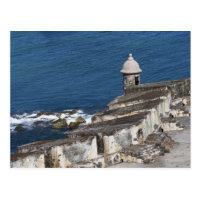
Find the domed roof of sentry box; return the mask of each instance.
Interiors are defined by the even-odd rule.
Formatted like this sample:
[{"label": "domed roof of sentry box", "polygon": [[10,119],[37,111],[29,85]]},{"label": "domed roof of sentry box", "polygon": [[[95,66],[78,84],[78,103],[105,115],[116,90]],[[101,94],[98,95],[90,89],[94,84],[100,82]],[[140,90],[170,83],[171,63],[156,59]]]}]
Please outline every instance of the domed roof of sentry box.
[{"label": "domed roof of sentry box", "polygon": [[130,52],[128,59],[124,64],[122,70],[119,72],[127,74],[139,73],[142,72],[142,71],[139,66],[139,65],[133,58],[131,53]]}]

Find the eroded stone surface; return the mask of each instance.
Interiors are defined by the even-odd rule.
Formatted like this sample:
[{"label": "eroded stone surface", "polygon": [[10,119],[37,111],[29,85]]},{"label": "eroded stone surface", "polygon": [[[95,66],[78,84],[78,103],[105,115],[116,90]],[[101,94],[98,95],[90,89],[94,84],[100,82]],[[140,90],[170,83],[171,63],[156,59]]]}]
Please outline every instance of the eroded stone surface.
[{"label": "eroded stone surface", "polygon": [[172,95],[172,99],[176,99],[182,97],[191,95],[190,94],[190,78],[186,78],[186,79],[177,80],[161,82],[149,83],[139,85],[136,87],[131,86],[126,88],[125,93],[126,94],[138,93],[139,92],[155,90],[159,88],[166,88],[170,91]]},{"label": "eroded stone surface", "polygon": [[156,109],[158,105],[162,103],[162,100],[160,99],[156,99],[158,100],[153,100],[151,101],[138,104],[124,107],[116,109],[111,110],[107,110],[101,113],[94,115],[92,119],[92,122],[95,123],[106,121],[118,118],[130,116],[135,115],[139,113],[147,111],[152,111],[150,110],[154,108]]},{"label": "eroded stone surface", "polygon": [[133,163],[120,163],[116,165],[110,166],[108,167],[119,168],[189,168],[190,166],[190,145],[190,117],[187,117],[183,118],[179,118],[180,122],[186,127],[182,130],[178,131],[171,131],[167,133],[172,139],[174,142],[173,147],[170,152],[171,153],[168,153],[163,156],[161,156],[152,163],[147,164],[141,163],[131,162]]},{"label": "eroded stone surface", "polygon": [[45,167],[44,158],[44,153],[42,152],[33,152],[29,153],[19,153],[11,154],[11,167],[14,168],[43,168]]},{"label": "eroded stone surface", "polygon": [[105,165],[105,160],[104,155],[101,155],[96,158],[85,162],[79,162],[71,165],[70,168],[103,168],[107,165]]},{"label": "eroded stone surface", "polygon": [[171,93],[165,88],[160,88],[162,89],[151,90],[153,91],[148,91],[141,93],[137,95],[138,94],[131,94],[118,97],[113,101],[109,104],[108,103],[107,109],[110,110],[119,108],[128,106],[135,105],[141,103],[147,102],[153,100],[165,98],[171,98],[167,95],[171,96]]},{"label": "eroded stone surface", "polygon": [[161,150],[160,148],[155,146],[156,145],[130,145],[129,147],[125,148],[124,149],[120,151],[120,157],[122,162],[130,162],[143,163],[147,163],[154,162],[155,159],[159,157],[160,154],[161,156]]},{"label": "eroded stone surface", "polygon": [[97,148],[96,137],[88,137],[71,144],[67,143],[57,146],[57,145],[50,148],[45,151],[45,166],[49,168],[53,168],[51,167],[58,168],[63,168],[71,166],[74,163],[82,162],[84,161],[88,161],[97,158]]},{"label": "eroded stone surface", "polygon": [[[42,154],[43,158],[43,165],[41,165],[41,166],[49,168],[50,167],[68,167],[74,163],[79,162],[88,161],[97,158],[97,146],[96,137],[83,137],[85,138],[75,139],[64,139],[54,140],[42,141],[36,142],[21,146],[17,149],[22,153],[18,153],[12,154],[11,161],[11,163],[17,162],[19,164],[11,164],[12,167],[17,166],[22,166],[26,165],[32,167],[39,167],[36,163],[38,159],[37,155],[39,154],[38,151],[43,152]],[[28,162],[29,160],[29,164],[23,164]]]},{"label": "eroded stone surface", "polygon": [[[189,81],[187,79],[176,81],[150,84],[140,85],[137,90],[129,88],[127,94],[118,97],[110,103],[105,111],[97,114],[93,117],[93,123],[89,125],[81,126],[67,134],[65,139],[49,140],[35,142],[18,147],[18,153],[11,155],[11,167],[88,167],[106,167],[118,164],[122,162],[149,163],[149,165],[158,159],[162,155],[167,152],[173,152],[173,146],[177,147],[177,137],[173,142],[171,132],[176,131],[183,131],[184,127],[182,122],[179,122],[178,117],[188,117],[190,114]],[[187,97],[183,97],[186,93]],[[177,90],[180,86],[180,91]]]},{"label": "eroded stone surface", "polygon": [[184,128],[184,126],[181,122],[174,118],[162,118],[161,123],[162,121],[161,126],[161,128],[163,132],[166,132],[176,130],[183,130]]},{"label": "eroded stone surface", "polygon": [[174,143],[174,142],[170,136],[169,136],[165,133],[152,133],[154,134],[150,134],[145,141],[145,144],[152,144],[156,147],[158,147],[165,152],[170,152],[173,147]]}]

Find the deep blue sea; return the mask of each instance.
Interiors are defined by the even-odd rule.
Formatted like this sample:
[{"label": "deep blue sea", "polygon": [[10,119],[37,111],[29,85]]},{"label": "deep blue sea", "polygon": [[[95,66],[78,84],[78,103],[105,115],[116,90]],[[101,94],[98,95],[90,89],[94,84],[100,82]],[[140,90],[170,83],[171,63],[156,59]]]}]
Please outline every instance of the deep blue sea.
[{"label": "deep blue sea", "polygon": [[[91,115],[105,108],[108,103],[118,96],[123,94],[122,76],[120,72],[123,64],[127,59],[129,53],[132,53],[134,58],[139,64],[142,70],[141,81],[143,83],[172,80],[190,77],[190,32],[111,32],[107,31],[97,32],[45,32],[41,31],[31,32],[18,32],[11,32],[11,151],[15,152],[17,146],[30,142],[39,140],[65,137],[65,130],[55,130],[48,127],[37,127],[33,125],[33,120],[38,111],[56,112],[61,112],[65,110],[78,109],[75,117],[80,115],[87,119],[88,124]],[[23,131],[13,131],[15,127],[20,124],[25,127]],[[49,121],[49,116],[43,116],[38,119]]]}]

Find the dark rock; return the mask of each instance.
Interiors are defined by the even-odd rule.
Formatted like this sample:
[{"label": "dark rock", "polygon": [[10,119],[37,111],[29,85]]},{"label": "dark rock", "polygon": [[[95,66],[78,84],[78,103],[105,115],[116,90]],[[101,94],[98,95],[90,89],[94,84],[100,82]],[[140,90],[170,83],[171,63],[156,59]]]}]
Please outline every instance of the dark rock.
[{"label": "dark rock", "polygon": [[75,122],[70,122],[69,127],[71,130],[75,129],[79,127],[79,123]]},{"label": "dark rock", "polygon": [[74,109],[68,112],[70,115],[77,113],[76,112],[78,111]]},{"label": "dark rock", "polygon": [[85,123],[86,122],[84,118],[80,117],[79,116],[76,120],[76,122],[80,124],[81,123]]},{"label": "dark rock", "polygon": [[34,122],[34,126],[37,126],[39,128],[43,128],[47,127],[50,123],[50,121],[43,121],[39,120],[41,121],[36,121]]},{"label": "dark rock", "polygon": [[60,119],[56,120],[54,123],[53,121],[52,127],[57,129],[62,128],[66,128],[67,127],[67,123],[65,119]]},{"label": "dark rock", "polygon": [[55,113],[51,112],[49,113],[44,114],[46,115],[57,115]]},{"label": "dark rock", "polygon": [[44,126],[39,126],[37,127],[42,129],[43,127],[43,129],[47,127]]},{"label": "dark rock", "polygon": [[15,131],[21,131],[25,130],[22,125],[17,125],[14,130]]},{"label": "dark rock", "polygon": [[34,125],[37,125],[43,123],[43,121],[36,121],[35,120]]},{"label": "dark rock", "polygon": [[75,122],[70,122],[69,127],[71,130],[78,128],[81,123],[85,123],[86,122],[84,118],[80,117],[78,117]]},{"label": "dark rock", "polygon": [[37,117],[38,117],[42,115],[46,115],[48,113],[46,111],[42,111],[38,113],[37,112]]},{"label": "dark rock", "polygon": [[50,112],[49,113],[45,111],[40,111],[39,114],[38,112],[36,117],[38,117],[42,115],[56,115],[56,113]]}]

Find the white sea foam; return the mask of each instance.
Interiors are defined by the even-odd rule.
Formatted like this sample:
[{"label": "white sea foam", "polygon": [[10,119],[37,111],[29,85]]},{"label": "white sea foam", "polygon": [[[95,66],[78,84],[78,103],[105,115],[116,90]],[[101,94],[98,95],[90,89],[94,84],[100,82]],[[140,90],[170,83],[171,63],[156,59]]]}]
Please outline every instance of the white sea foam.
[{"label": "white sea foam", "polygon": [[[10,127],[11,131],[15,131],[14,130],[17,125],[21,125],[24,127],[22,128],[28,129],[32,128],[34,126],[34,122],[40,121],[45,122],[52,122],[57,120],[60,118],[57,116],[56,115],[60,113],[55,113],[51,115],[47,114],[46,116],[45,114],[38,116],[36,115],[40,112],[38,111],[34,111],[36,112],[30,113],[32,114],[24,113],[20,115],[18,114],[11,116],[10,121]],[[82,117],[85,119],[86,123],[83,124],[87,124],[91,123],[91,117],[93,116],[85,113],[81,110],[77,110],[77,112],[73,114],[69,114],[68,111],[73,111],[71,110],[65,110],[63,114],[62,111],[60,117],[61,119],[65,119],[68,124],[71,122],[75,122],[78,117]]]}]

